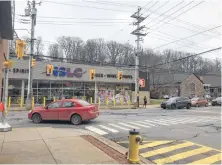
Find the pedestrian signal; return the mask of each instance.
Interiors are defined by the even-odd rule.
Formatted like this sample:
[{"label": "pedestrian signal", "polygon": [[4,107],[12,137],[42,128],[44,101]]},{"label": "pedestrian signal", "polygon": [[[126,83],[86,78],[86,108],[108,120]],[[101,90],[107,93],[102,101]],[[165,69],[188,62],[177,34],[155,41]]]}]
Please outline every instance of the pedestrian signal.
[{"label": "pedestrian signal", "polygon": [[140,79],[139,82],[139,84],[141,88],[145,87],[145,80],[144,79]]}]

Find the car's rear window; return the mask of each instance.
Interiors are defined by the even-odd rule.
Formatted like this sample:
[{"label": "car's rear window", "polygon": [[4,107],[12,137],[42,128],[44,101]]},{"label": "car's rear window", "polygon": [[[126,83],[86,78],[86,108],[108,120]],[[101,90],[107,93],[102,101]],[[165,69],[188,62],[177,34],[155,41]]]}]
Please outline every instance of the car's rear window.
[{"label": "car's rear window", "polygon": [[82,100],[78,100],[78,101],[81,105],[85,107],[85,106],[89,106],[91,104],[86,101]]}]

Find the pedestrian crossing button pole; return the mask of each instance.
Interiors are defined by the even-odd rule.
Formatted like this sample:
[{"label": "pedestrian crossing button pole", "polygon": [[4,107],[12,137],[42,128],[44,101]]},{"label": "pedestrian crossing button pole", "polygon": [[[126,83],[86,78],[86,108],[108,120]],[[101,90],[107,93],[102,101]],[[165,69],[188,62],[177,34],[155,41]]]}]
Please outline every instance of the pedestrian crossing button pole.
[{"label": "pedestrian crossing button pole", "polygon": [[131,164],[138,164],[140,162],[139,155],[139,146],[142,142],[143,141],[141,136],[139,135],[139,131],[136,131],[135,129],[130,131],[129,132],[129,145],[128,158],[128,162]]}]

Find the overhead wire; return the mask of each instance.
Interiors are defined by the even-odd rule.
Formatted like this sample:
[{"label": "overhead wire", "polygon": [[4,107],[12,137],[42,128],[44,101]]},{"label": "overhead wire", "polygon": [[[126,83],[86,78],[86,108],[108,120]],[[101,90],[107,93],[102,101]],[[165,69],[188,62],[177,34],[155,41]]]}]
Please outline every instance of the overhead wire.
[{"label": "overhead wire", "polygon": [[202,31],[198,33],[196,33],[192,35],[182,38],[179,39],[169,43],[164,44],[160,46],[153,48],[154,51],[155,49],[163,47],[173,43],[175,43],[182,40],[193,37],[194,36],[196,36],[211,30],[216,29],[222,26],[220,25],[215,27],[214,27],[207,30]]},{"label": "overhead wire", "polygon": [[[201,2],[184,11],[175,17],[174,17],[171,19],[166,22],[169,22],[182,15],[194,8],[198,6],[205,1],[201,1]],[[162,25],[154,29],[150,29],[153,30],[147,34],[151,33],[151,32],[156,30],[163,26],[165,23],[162,24]],[[175,13],[171,13],[171,15],[176,13],[174,12]],[[194,1],[192,1],[188,4],[192,4],[190,3]],[[186,7],[188,5],[187,3]],[[166,18],[168,18],[167,16]]]},{"label": "overhead wire", "polygon": [[115,9],[107,8],[97,7],[91,6],[81,5],[71,4],[59,2],[52,1],[44,0],[44,2],[49,3],[57,4],[71,6],[77,7],[88,8],[96,9],[100,10],[113,11],[123,12],[132,13],[132,11],[119,10]]}]

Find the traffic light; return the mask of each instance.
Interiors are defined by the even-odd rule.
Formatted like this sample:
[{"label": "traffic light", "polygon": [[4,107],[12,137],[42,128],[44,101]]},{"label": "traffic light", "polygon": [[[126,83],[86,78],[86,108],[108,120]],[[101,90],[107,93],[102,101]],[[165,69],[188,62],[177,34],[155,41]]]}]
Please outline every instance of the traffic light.
[{"label": "traffic light", "polygon": [[18,59],[19,59],[23,58],[24,54],[24,51],[25,47],[27,44],[25,41],[21,40],[16,40],[16,54]]},{"label": "traffic light", "polygon": [[144,79],[140,79],[139,82],[139,84],[141,88],[145,87],[145,80]]},{"label": "traffic light", "polygon": [[47,64],[46,69],[46,74],[51,75],[53,72],[53,65],[49,64]]},{"label": "traffic light", "polygon": [[10,60],[4,62],[5,69],[6,68],[8,69],[12,67],[12,61],[8,61]]},{"label": "traffic light", "polygon": [[122,71],[118,71],[118,77],[117,75],[118,80],[122,80],[123,76],[123,72]]},{"label": "traffic light", "polygon": [[32,58],[32,62],[31,66],[34,67],[36,63],[36,59]]},{"label": "traffic light", "polygon": [[90,69],[90,75],[89,75],[91,80],[94,80],[95,78],[95,69]]}]

